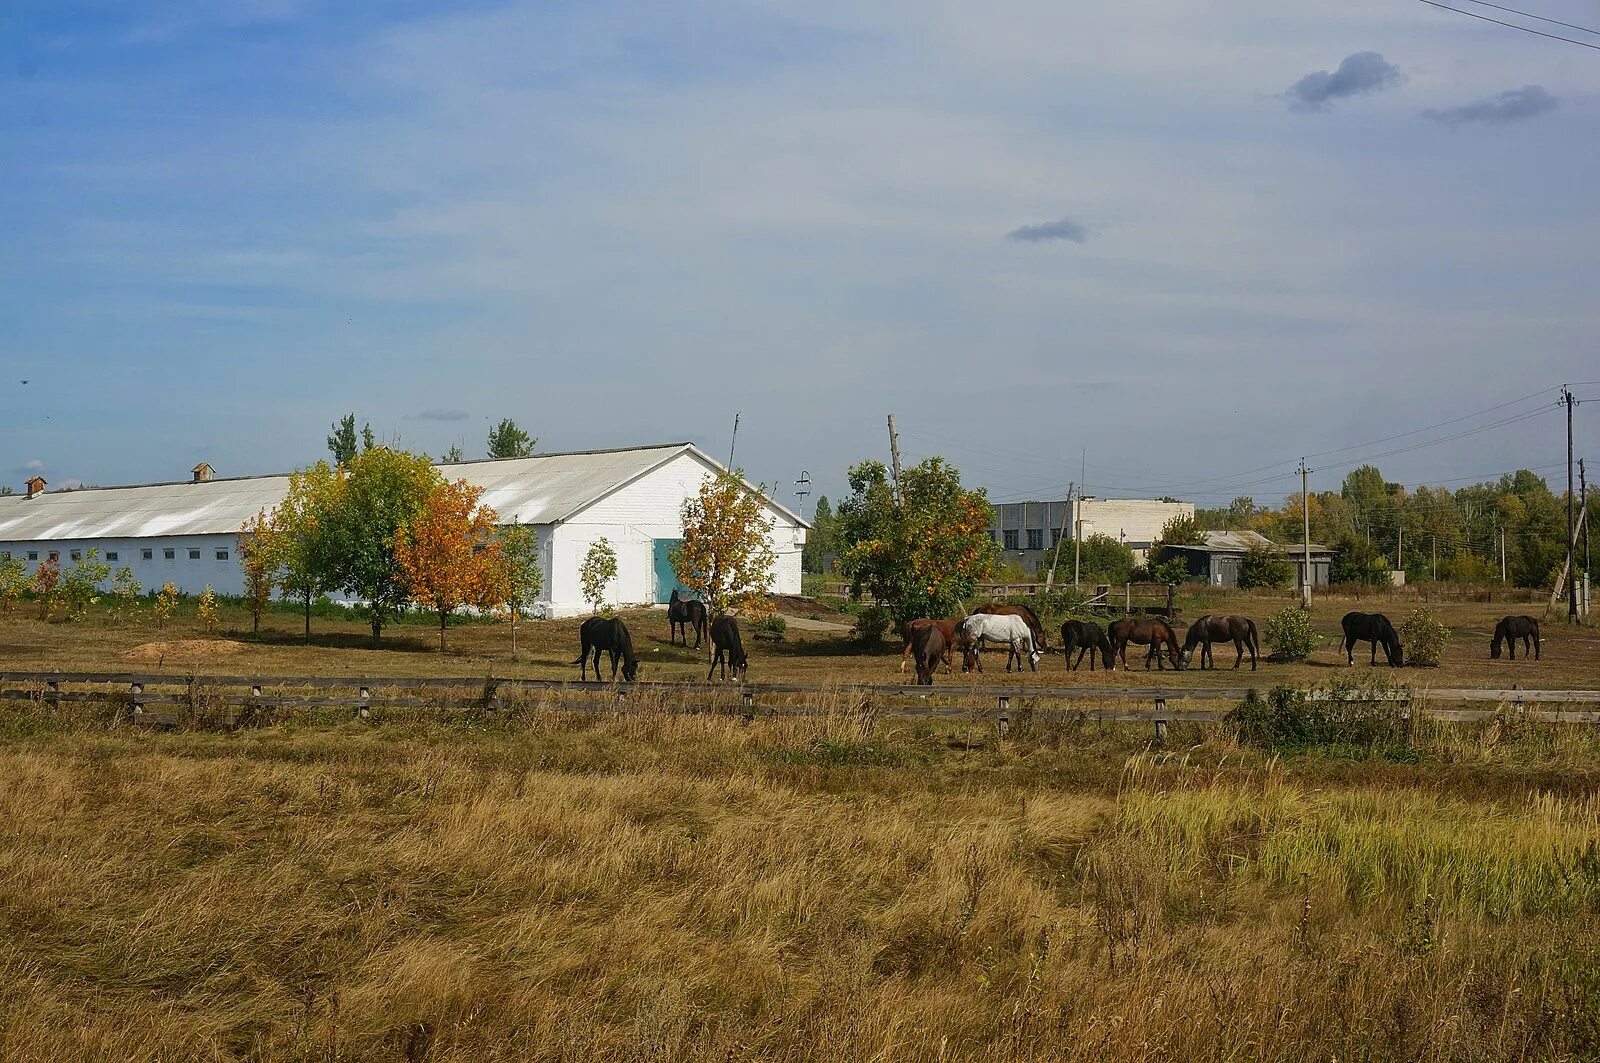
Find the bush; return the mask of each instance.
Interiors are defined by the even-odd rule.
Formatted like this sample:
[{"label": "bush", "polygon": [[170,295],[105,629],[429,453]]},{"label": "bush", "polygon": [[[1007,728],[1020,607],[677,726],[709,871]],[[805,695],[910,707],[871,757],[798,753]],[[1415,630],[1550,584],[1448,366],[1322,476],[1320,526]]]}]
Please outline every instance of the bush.
[{"label": "bush", "polygon": [[879,605],[864,606],[857,615],[851,630],[851,639],[859,645],[870,648],[876,648],[880,646],[890,626],[891,618],[890,612]]},{"label": "bush", "polygon": [[1443,650],[1450,637],[1450,630],[1436,618],[1430,609],[1425,606],[1416,610],[1401,626],[1398,631],[1404,650],[1406,663],[1417,666],[1430,667],[1440,664]]},{"label": "bush", "polygon": [[1291,606],[1274,615],[1265,622],[1264,633],[1272,652],[1272,659],[1282,662],[1304,661],[1316,647],[1321,637],[1312,629],[1309,612],[1299,606]]},{"label": "bush", "polygon": [[1410,749],[1410,719],[1405,709],[1410,697],[1409,687],[1380,682],[1336,683],[1328,690],[1312,692],[1281,686],[1272,689],[1264,699],[1255,689],[1226,718],[1237,726],[1240,743],[1268,749],[1289,749],[1317,746],[1383,747],[1390,753]]},{"label": "bush", "polygon": [[1282,551],[1270,547],[1253,546],[1244,554],[1239,571],[1238,586],[1242,589],[1265,588],[1277,589],[1288,586],[1294,574],[1294,567]]},{"label": "bush", "polygon": [[1154,565],[1149,568],[1150,577],[1153,582],[1172,584],[1185,582],[1189,578],[1188,561],[1183,555],[1175,555]]},{"label": "bush", "polygon": [[1332,545],[1333,553],[1330,569],[1330,582],[1338,584],[1385,585],[1390,581],[1389,566],[1376,547],[1363,537],[1346,532],[1337,537]]},{"label": "bush", "polygon": [[783,615],[773,614],[755,621],[750,625],[754,638],[767,641],[783,641],[786,636],[787,623]]}]

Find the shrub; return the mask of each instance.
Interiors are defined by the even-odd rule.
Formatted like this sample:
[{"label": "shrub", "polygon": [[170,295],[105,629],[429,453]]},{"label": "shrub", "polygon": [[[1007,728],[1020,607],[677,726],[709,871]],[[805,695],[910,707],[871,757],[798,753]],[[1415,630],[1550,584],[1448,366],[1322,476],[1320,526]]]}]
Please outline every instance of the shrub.
[{"label": "shrub", "polygon": [[1285,686],[1274,687],[1264,698],[1254,689],[1226,718],[1237,727],[1240,743],[1267,749],[1289,749],[1317,746],[1385,747],[1390,753],[1410,749],[1410,719],[1405,709],[1410,697],[1408,687],[1380,682],[1336,683],[1327,690],[1310,692]]},{"label": "shrub", "polygon": [[1417,666],[1431,667],[1439,665],[1443,650],[1450,637],[1450,630],[1436,618],[1430,609],[1425,606],[1416,610],[1400,627],[1398,633],[1404,648],[1407,663]]},{"label": "shrub", "polygon": [[158,627],[165,627],[174,613],[179,596],[179,592],[175,585],[169,581],[164,584],[160,591],[155,597],[152,608],[152,612]]},{"label": "shrub", "polygon": [[1264,588],[1276,589],[1288,586],[1294,574],[1294,567],[1281,550],[1260,545],[1251,547],[1245,554],[1240,565],[1238,585],[1241,589]]},{"label": "shrub", "polygon": [[753,636],[758,639],[769,641],[783,641],[786,636],[787,624],[784,616],[774,614],[755,620],[751,625]]},{"label": "shrub", "polygon": [[9,613],[28,584],[25,564],[20,557],[0,561],[0,608]]},{"label": "shrub", "polygon": [[579,580],[582,593],[586,601],[590,602],[596,614],[610,616],[614,612],[605,601],[606,588],[616,577],[618,569],[616,554],[605,537],[601,537],[591,544],[580,567]]},{"label": "shrub", "polygon": [[211,586],[207,583],[198,601],[197,615],[204,624],[208,633],[213,632],[218,621],[219,614],[216,596]]},{"label": "shrub", "polygon": [[111,595],[113,602],[112,608],[115,619],[120,621],[133,618],[137,612],[137,600],[142,593],[142,587],[130,567],[125,565],[118,570],[113,578]]},{"label": "shrub", "polygon": [[53,614],[60,591],[61,571],[59,560],[53,556],[38,564],[29,586],[40,603],[40,618],[48,621]]},{"label": "shrub", "polygon": [[1312,629],[1309,612],[1299,606],[1292,606],[1281,611],[1267,620],[1264,626],[1264,632],[1274,660],[1285,662],[1301,661],[1306,659],[1316,647],[1321,637]]},{"label": "shrub", "polygon": [[1188,561],[1182,554],[1167,558],[1149,568],[1150,577],[1153,582],[1171,584],[1184,582],[1189,578]]},{"label": "shrub", "polygon": [[862,608],[857,615],[851,630],[851,639],[861,646],[872,648],[880,646],[889,628],[892,619],[889,611],[880,606],[873,605]]}]

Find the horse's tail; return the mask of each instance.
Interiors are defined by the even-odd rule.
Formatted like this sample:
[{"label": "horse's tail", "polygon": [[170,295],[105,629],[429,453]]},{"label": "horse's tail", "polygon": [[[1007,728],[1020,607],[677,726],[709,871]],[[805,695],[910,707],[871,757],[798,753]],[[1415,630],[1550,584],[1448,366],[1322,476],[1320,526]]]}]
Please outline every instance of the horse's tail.
[{"label": "horse's tail", "polygon": [[1246,617],[1245,620],[1247,627],[1249,642],[1249,647],[1254,655],[1259,655],[1260,651],[1258,631],[1255,621],[1251,618]]}]

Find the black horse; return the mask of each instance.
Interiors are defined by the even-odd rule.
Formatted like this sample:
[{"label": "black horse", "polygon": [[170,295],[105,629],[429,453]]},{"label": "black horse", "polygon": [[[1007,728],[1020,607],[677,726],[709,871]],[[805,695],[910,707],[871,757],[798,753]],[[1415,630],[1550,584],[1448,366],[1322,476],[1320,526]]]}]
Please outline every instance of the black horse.
[{"label": "black horse", "polygon": [[1126,649],[1129,642],[1150,647],[1144,664],[1147,670],[1153,658],[1159,670],[1165,667],[1165,660],[1170,660],[1175,670],[1182,668],[1179,643],[1175,631],[1167,621],[1158,617],[1125,617],[1111,623],[1107,635],[1112,647],[1114,657],[1120,657],[1123,668],[1127,668]]},{"label": "black horse", "polygon": [[1518,641],[1523,643],[1525,658],[1530,647],[1535,660],[1539,660],[1541,656],[1540,622],[1533,617],[1525,615],[1509,615],[1502,618],[1496,626],[1491,643],[1490,658],[1497,659],[1501,656],[1503,640],[1509,647],[1510,659],[1515,661]]},{"label": "black horse", "polygon": [[586,619],[580,629],[581,654],[573,663],[579,663],[581,680],[587,679],[587,664],[592,651],[596,681],[601,681],[600,662],[602,651],[609,652],[612,665],[612,680],[616,680],[619,658],[622,663],[622,675],[625,682],[635,681],[640,661],[634,650],[629,631],[619,618],[597,617]]},{"label": "black horse", "polygon": [[748,661],[742,642],[740,630],[736,619],[730,616],[720,616],[710,623],[710,636],[715,650],[707,676],[708,682],[721,664],[722,668],[721,678],[726,680],[729,667],[733,669],[735,680],[742,680],[747,673]]},{"label": "black horse", "polygon": [[[1081,666],[1084,656],[1088,653],[1091,672],[1095,670],[1097,650],[1107,671],[1115,667],[1111,643],[1099,625],[1091,621],[1069,620],[1061,625],[1062,651],[1067,659],[1069,670],[1076,670]],[[1073,662],[1071,655],[1074,650],[1078,651],[1078,658]]]},{"label": "black horse", "polygon": [[1252,670],[1256,670],[1259,651],[1259,640],[1255,622],[1247,617],[1206,614],[1197,619],[1187,630],[1181,658],[1183,664],[1187,667],[1197,646],[1201,649],[1201,669],[1214,668],[1214,659],[1211,647],[1213,642],[1232,642],[1236,650],[1235,671],[1241,666],[1244,649],[1248,649],[1252,659]]},{"label": "black horse", "polygon": [[1341,625],[1344,637],[1343,645],[1347,653],[1347,664],[1353,664],[1353,650],[1357,641],[1368,641],[1371,645],[1371,656],[1369,664],[1375,665],[1377,648],[1382,644],[1390,667],[1400,667],[1404,664],[1402,644],[1394,627],[1385,615],[1378,613],[1349,612],[1342,618]]},{"label": "black horse", "polygon": [[933,685],[933,675],[941,661],[947,662],[948,645],[943,631],[937,623],[929,624],[911,628],[911,648],[914,658],[918,685]]},{"label": "black horse", "polygon": [[696,638],[693,648],[699,648],[706,628],[707,618],[707,611],[704,603],[696,599],[683,599],[678,590],[674,587],[668,604],[667,617],[669,621],[669,643],[676,645],[680,629],[682,629],[683,645],[687,647],[687,631],[692,628],[695,632]]}]

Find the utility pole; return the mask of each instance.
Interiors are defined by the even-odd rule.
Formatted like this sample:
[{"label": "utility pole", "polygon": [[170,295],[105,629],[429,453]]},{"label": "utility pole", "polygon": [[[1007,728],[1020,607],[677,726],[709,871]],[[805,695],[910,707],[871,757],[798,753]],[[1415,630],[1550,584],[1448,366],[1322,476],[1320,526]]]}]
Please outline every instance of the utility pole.
[{"label": "utility pole", "polygon": [[1304,541],[1303,546],[1303,560],[1301,597],[1303,607],[1309,610],[1311,602],[1311,585],[1312,577],[1310,543],[1308,478],[1309,470],[1303,457],[1301,458],[1298,470],[1302,478],[1302,506]]},{"label": "utility pole", "polygon": [[1396,568],[1401,571],[1404,571],[1404,532],[1403,525],[1398,527],[1398,542],[1397,549]]},{"label": "utility pole", "polygon": [[1574,503],[1575,497],[1573,475],[1573,411],[1575,399],[1569,387],[1563,385],[1563,401],[1566,407],[1567,431],[1567,537],[1568,541],[1567,566],[1568,623],[1576,623],[1578,619],[1578,607],[1576,589],[1576,532]]},{"label": "utility pole", "polygon": [[741,412],[736,412],[735,419],[730,440],[730,450],[727,466],[731,471],[734,467],[734,457],[737,433],[741,416]]},{"label": "utility pole", "polygon": [[1501,578],[1503,584],[1507,583],[1506,538],[1506,529],[1502,527],[1498,529]]},{"label": "utility pole", "polygon": [[1051,589],[1059,560],[1061,541],[1064,537],[1073,513],[1073,500],[1075,489],[1075,482],[1069,484],[1069,489],[1064,507],[1062,521],[1056,537],[1052,562],[1047,573],[1046,588],[1047,592]]},{"label": "utility pole", "polygon": [[1583,544],[1582,611],[1583,619],[1588,620],[1590,601],[1590,577],[1589,522],[1587,518],[1587,489],[1585,465],[1584,459],[1579,459],[1578,463],[1582,520],[1581,520]]},{"label": "utility pole", "polygon": [[1083,520],[1077,517],[1075,512],[1074,529],[1074,588],[1079,587]]},{"label": "utility pole", "polygon": [[1432,551],[1431,572],[1431,579],[1437,582],[1437,534],[1430,535]]},{"label": "utility pole", "polygon": [[894,501],[898,505],[901,499],[900,487],[901,467],[900,453],[898,443],[898,436],[895,425],[894,417],[891,413],[887,418],[890,447],[892,480]]}]

